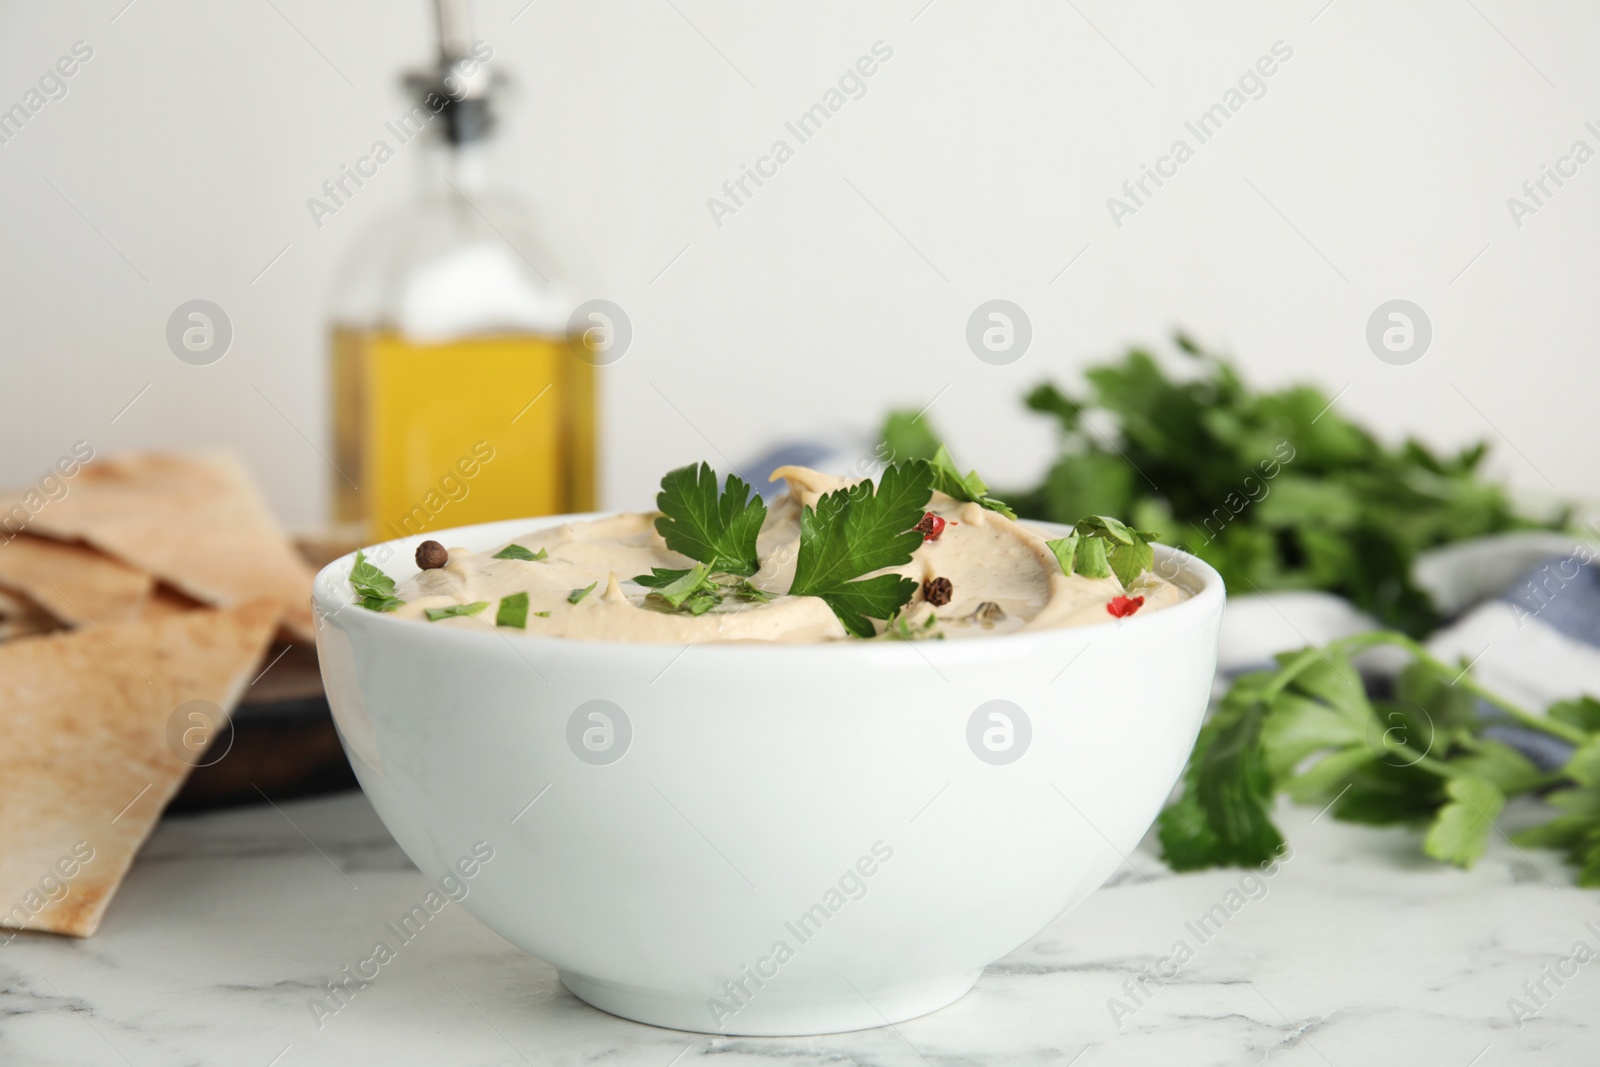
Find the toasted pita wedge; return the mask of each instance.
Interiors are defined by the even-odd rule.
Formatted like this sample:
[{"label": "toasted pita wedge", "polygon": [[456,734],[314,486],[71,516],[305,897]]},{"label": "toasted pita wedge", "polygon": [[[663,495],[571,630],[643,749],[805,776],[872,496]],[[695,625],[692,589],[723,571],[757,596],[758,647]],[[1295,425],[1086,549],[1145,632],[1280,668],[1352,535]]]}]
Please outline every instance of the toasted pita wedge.
[{"label": "toasted pita wedge", "polygon": [[155,620],[133,621],[0,645],[0,709],[4,709],[5,743],[0,746],[0,909],[0,926],[86,936],[93,933],[134,856],[198,756],[194,737],[184,732],[197,724],[203,737],[213,736],[253,675],[277,625],[279,605],[259,600],[228,610],[205,609]]},{"label": "toasted pita wedge", "polygon": [[[301,641],[314,641],[310,594],[312,574],[276,522],[239,460],[227,454],[186,455],[151,453],[129,453],[93,462],[69,481],[69,493],[34,512],[26,531],[59,539],[81,540],[203,602],[224,607],[267,596],[282,604],[284,626]],[[0,501],[0,514],[22,503],[22,494]]]},{"label": "toasted pita wedge", "polygon": [[0,588],[24,595],[62,623],[71,626],[120,622],[134,617],[152,590],[155,581],[148,575],[86,546],[24,535],[0,542]]}]

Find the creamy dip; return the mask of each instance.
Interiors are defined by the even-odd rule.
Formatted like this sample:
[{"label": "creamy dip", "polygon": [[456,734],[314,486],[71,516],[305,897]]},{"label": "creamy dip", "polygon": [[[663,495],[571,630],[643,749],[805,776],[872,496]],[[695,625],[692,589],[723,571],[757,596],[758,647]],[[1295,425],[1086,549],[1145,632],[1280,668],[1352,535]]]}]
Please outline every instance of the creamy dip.
[{"label": "creamy dip", "polygon": [[[694,561],[669,549],[654,525],[658,513],[631,513],[537,530],[511,541],[544,558],[531,560],[493,558],[505,545],[485,554],[450,546],[445,566],[420,572],[395,591],[406,603],[393,614],[423,620],[429,610],[486,601],[480,614],[442,618],[429,625],[493,630],[500,598],[528,593],[527,634],[587,640],[675,643],[746,641],[804,643],[846,639],[849,635],[830,607],[819,597],[787,595],[795,571],[801,509],[856,481],[799,467],[783,467],[772,476],[787,480],[789,491],[771,504],[757,544],[761,567],[749,582],[772,597],[767,602],[729,598],[702,616],[669,611],[631,579],[654,568],[689,569]],[[1134,609],[1142,615],[1187,599],[1188,591],[1147,571],[1127,590],[1113,577],[1066,576],[1042,534],[981,506],[934,492],[926,509],[946,521],[941,532],[918,547],[909,564],[873,573],[898,573],[918,581],[919,591],[901,612],[907,631],[923,638],[959,638],[1105,622],[1129,610],[1128,598],[1144,598]],[[949,602],[936,606],[927,600],[928,583],[939,577],[950,581]]]}]

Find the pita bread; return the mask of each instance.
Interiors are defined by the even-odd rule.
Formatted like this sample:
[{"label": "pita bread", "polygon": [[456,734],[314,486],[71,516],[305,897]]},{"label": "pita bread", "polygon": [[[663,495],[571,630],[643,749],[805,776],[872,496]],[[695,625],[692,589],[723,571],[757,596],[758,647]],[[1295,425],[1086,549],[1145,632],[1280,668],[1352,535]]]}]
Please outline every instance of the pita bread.
[{"label": "pita bread", "polygon": [[[159,453],[127,453],[90,463],[69,481],[66,495],[39,508],[27,525],[28,532],[61,539],[82,540],[198,600],[225,607],[265,596],[282,605],[284,626],[300,640],[314,642],[310,593],[312,574],[278,526],[239,459],[227,454],[184,455]],[[0,514],[22,501],[20,494],[0,501]]]},{"label": "pita bread", "polygon": [[[86,936],[93,933],[135,854],[198,757],[180,758],[181,745],[173,741],[191,721],[181,709],[190,702],[210,702],[226,716],[247,686],[276,627],[279,605],[267,599],[222,611],[210,609],[12,642],[0,647],[0,707],[5,710],[6,743],[0,746],[0,926]],[[210,735],[222,724],[207,713]]]},{"label": "pita bread", "polygon": [[22,594],[67,626],[121,622],[134,617],[151,592],[154,582],[150,576],[85,546],[52,541],[23,534],[0,543],[0,588]]}]

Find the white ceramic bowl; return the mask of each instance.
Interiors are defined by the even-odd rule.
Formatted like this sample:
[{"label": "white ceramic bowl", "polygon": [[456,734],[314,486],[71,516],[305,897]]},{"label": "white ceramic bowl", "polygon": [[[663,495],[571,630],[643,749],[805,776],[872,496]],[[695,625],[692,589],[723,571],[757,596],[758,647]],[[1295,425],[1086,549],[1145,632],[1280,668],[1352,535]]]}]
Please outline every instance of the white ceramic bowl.
[{"label": "white ceramic bowl", "polygon": [[[723,1034],[798,1035],[874,1027],[930,1012],[963,996],[983,971],[1100,886],[1142,838],[1182,770],[1208,701],[1224,599],[1221,577],[1202,561],[1159,547],[1156,564],[1196,594],[1164,611],[1073,629],[938,642],[847,642],[803,646],[663,645],[574,641],[435,627],[350,606],[348,556],[325,567],[315,582],[320,663],[335,721],[361,785],[396,840],[431,880],[470,867],[463,907],[510,941],[553,964],[575,996],[618,1016],[672,1028]],[[500,522],[428,534],[448,545],[485,550],[572,516]],[[417,536],[367,550],[397,580],[411,575]]]}]

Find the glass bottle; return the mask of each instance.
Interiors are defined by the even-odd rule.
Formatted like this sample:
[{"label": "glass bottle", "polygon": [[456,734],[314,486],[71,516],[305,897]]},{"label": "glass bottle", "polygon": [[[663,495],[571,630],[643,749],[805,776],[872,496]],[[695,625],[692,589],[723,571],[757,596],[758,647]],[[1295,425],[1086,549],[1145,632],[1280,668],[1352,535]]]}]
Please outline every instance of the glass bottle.
[{"label": "glass bottle", "polygon": [[358,241],[334,293],[331,333],[334,517],[372,539],[385,539],[495,519],[590,510],[595,504],[596,395],[593,359],[568,325],[577,285],[565,265],[547,246],[516,196],[490,186],[487,159],[497,81],[488,68],[493,49],[468,39],[465,0],[438,0],[441,48],[436,68],[404,79],[415,107],[384,126],[395,154],[412,153],[422,184],[412,201],[380,221]]}]

